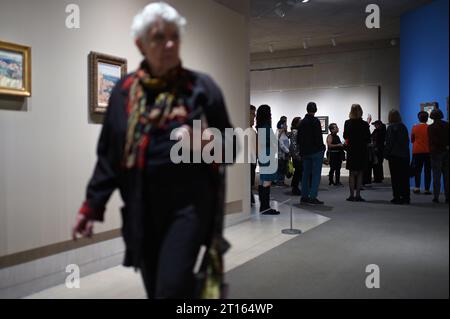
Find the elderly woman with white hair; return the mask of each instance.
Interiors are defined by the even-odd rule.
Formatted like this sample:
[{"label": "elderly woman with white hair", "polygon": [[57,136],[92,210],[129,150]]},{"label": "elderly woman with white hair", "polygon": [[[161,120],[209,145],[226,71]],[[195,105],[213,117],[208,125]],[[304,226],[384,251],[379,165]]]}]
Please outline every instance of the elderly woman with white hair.
[{"label": "elderly woman with white hair", "polygon": [[[87,187],[86,199],[79,212],[72,234],[75,241],[79,234],[86,237],[92,237],[93,221],[103,221],[105,207],[113,191],[118,188],[124,203],[122,210],[122,233],[126,246],[124,265],[140,269],[146,290],[149,298],[190,298],[219,297],[222,286],[222,256],[228,245],[222,236],[224,196],[224,165],[215,163],[175,164],[170,157],[172,147],[178,142],[170,139],[172,129],[180,127],[192,127],[194,119],[206,118],[208,125],[222,132],[231,127],[220,89],[209,76],[185,69],[182,65],[179,54],[181,34],[187,21],[172,7],[162,2],[148,4],[134,19],[132,30],[135,42],[144,58],[138,70],[119,81],[112,92],[98,144],[96,167]],[[199,280],[201,273],[211,273],[215,274],[212,291],[205,289],[205,280]],[[194,267],[202,270],[195,276]],[[199,258],[206,248],[205,258]]]}]

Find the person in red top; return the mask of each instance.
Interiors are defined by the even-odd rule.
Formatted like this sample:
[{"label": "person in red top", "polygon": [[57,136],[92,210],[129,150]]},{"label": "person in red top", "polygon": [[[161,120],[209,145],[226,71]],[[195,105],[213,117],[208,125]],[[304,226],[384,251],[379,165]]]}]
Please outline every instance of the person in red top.
[{"label": "person in red top", "polygon": [[413,147],[413,159],[412,157],[413,166],[415,169],[415,185],[414,194],[420,194],[421,180],[422,173],[422,169],[424,169],[425,179],[425,195],[431,195],[430,189],[431,181],[431,160],[429,144],[428,126],[427,122],[429,117],[428,112],[422,111],[418,113],[418,118],[420,123],[415,125],[412,130],[411,136],[411,140]]}]

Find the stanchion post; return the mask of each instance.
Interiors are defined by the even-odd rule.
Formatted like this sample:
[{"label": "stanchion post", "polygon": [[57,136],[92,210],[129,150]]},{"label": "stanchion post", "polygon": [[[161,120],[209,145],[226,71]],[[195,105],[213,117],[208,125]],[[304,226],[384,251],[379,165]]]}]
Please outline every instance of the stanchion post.
[{"label": "stanchion post", "polygon": [[290,204],[290,228],[288,229],[283,229],[282,232],[283,234],[292,235],[297,235],[302,233],[301,230],[293,228],[293,213],[292,204],[292,200],[289,200]]}]

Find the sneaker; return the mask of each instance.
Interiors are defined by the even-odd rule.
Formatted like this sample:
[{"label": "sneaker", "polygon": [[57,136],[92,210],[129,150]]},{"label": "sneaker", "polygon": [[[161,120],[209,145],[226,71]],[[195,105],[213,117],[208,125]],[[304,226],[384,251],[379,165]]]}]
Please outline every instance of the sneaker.
[{"label": "sneaker", "polygon": [[355,201],[355,197],[353,196],[351,196],[346,199],[346,200],[350,202],[354,202]]},{"label": "sneaker", "polygon": [[405,198],[403,199],[402,200],[403,204],[408,205],[412,202],[411,201],[410,198]]},{"label": "sneaker", "polygon": [[415,194],[420,194],[420,189],[416,188],[413,190],[414,195]]},{"label": "sneaker", "polygon": [[301,194],[301,190],[298,188],[292,188],[292,195],[296,196],[300,196]]},{"label": "sneaker", "polygon": [[261,214],[264,215],[279,215],[280,213],[280,212],[273,209],[270,209],[265,211]]},{"label": "sneaker", "polygon": [[356,197],[354,199],[355,202],[367,202],[360,196]]},{"label": "sneaker", "polygon": [[310,204],[311,202],[309,198],[302,197],[300,201],[301,204]]},{"label": "sneaker", "polygon": [[340,183],[335,183],[335,186],[343,186],[343,184],[339,182]]},{"label": "sneaker", "polygon": [[310,201],[311,204],[316,205],[324,205],[324,202],[319,200],[316,198],[312,199]]},{"label": "sneaker", "polygon": [[440,203],[438,198],[434,198],[432,201],[433,203],[438,204]]}]

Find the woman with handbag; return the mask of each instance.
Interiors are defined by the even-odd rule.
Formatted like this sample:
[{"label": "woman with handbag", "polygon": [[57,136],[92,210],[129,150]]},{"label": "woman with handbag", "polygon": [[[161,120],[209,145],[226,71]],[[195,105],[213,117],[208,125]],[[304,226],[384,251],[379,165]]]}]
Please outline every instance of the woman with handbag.
[{"label": "woman with handbag", "polygon": [[[213,294],[208,292],[207,296],[220,296],[222,273],[222,256],[227,247],[222,235],[224,199],[224,164],[186,163],[176,164],[172,159],[172,147],[180,142],[172,139],[172,129],[183,127],[188,138],[193,136],[193,119],[205,118],[209,127],[217,128],[225,137],[224,130],[231,127],[221,91],[209,76],[186,69],[182,66],[179,53],[181,32],[186,22],[174,8],[164,2],[150,3],[134,19],[132,30],[136,45],[144,57],[138,70],[118,82],[112,92],[99,140],[97,153],[98,159],[94,172],[87,187],[86,200],[79,211],[72,235],[76,241],[78,233],[85,237],[92,237],[94,221],[103,221],[106,204],[114,191],[119,188],[124,204],[122,211],[122,233],[126,247],[123,265],[140,270],[148,297],[157,299],[168,298],[198,298],[204,296],[193,270],[202,247],[207,247],[206,262],[202,263],[201,271],[208,269],[212,262],[219,263],[219,267],[214,267],[219,283]],[[202,150],[190,147],[191,155]]]}]

